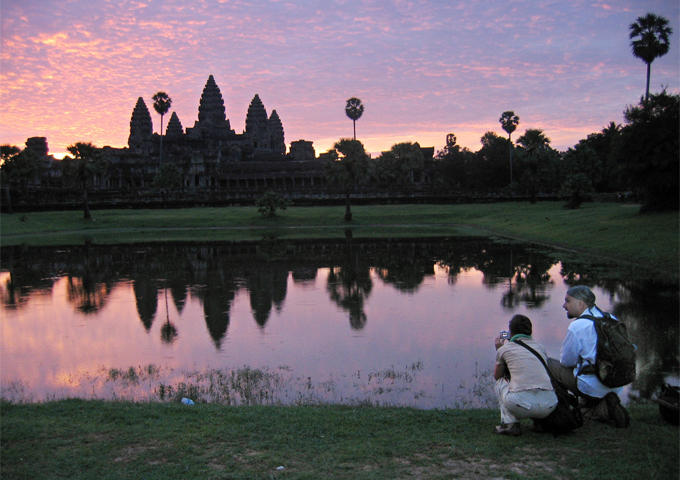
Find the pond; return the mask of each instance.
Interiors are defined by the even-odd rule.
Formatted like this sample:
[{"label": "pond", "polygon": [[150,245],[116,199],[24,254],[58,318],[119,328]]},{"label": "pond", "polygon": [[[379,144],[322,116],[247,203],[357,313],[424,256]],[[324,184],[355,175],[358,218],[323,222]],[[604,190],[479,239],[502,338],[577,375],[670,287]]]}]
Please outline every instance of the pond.
[{"label": "pond", "polygon": [[494,406],[491,371],[494,363],[494,339],[514,314],[524,314],[533,320],[535,338],[544,344],[551,356],[557,356],[569,322],[562,307],[565,291],[573,284],[588,284],[596,294],[598,306],[622,318],[638,347],[638,379],[624,391],[625,402],[652,399],[663,382],[678,383],[678,279],[665,280],[638,268],[587,261],[566,251],[485,238],[348,239],[286,242],[270,236],[258,242],[185,243],[52,247],[2,247],[1,255],[2,332],[0,347],[2,397],[14,401],[27,402],[70,397],[174,401],[186,396],[195,400],[231,404],[350,404],[405,405],[425,408]]}]

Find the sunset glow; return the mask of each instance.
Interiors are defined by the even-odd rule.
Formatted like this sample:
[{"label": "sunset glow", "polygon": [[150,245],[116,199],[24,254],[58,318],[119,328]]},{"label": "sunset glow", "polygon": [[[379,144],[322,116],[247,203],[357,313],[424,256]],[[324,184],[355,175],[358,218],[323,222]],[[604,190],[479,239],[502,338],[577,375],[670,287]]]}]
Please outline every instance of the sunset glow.
[{"label": "sunset glow", "polygon": [[[678,39],[680,31],[678,2],[668,0],[600,2],[528,0],[524,2],[419,0],[411,1],[338,0],[326,2],[263,0],[129,1],[125,0],[2,0],[0,97],[3,107],[0,142],[23,146],[28,137],[46,136],[51,153],[60,158],[68,145],[81,141],[116,147],[127,146],[131,113],[140,95],[150,107],[152,94],[160,90],[168,92],[184,129],[197,121],[199,98],[209,75],[213,75],[222,92],[229,120],[236,133],[243,132],[248,104],[258,93],[268,113],[275,109],[283,122],[286,144],[299,139],[312,140],[318,155],[340,138],[352,136],[352,122],[344,114],[345,99],[355,96],[362,100],[366,110],[357,124],[357,136],[373,154],[388,149],[397,142],[412,141],[441,150],[448,132],[456,135],[458,143],[477,152],[481,135],[490,130],[505,136],[498,121],[502,111],[513,110],[521,118],[516,137],[529,128],[542,128],[558,150],[564,150],[613,121],[621,123],[625,105],[637,103],[644,93],[646,66],[629,51],[628,25],[649,11],[667,17],[673,30],[670,52],[652,63],[651,91],[659,91],[662,85],[677,94],[680,82]],[[161,119],[153,112],[154,131],[158,131]]]}]

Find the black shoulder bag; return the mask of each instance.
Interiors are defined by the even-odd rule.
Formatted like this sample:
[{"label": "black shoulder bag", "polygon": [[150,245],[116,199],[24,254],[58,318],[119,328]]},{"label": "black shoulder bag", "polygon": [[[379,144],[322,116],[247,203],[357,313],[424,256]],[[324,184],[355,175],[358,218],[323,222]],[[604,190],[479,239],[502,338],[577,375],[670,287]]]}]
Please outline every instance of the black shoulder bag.
[{"label": "black shoulder bag", "polygon": [[550,378],[553,388],[558,399],[558,403],[555,409],[551,414],[544,418],[535,420],[545,431],[554,435],[565,434],[583,426],[583,417],[578,405],[578,399],[561,383],[553,376],[544,359],[538,352],[528,345],[517,339],[516,343],[522,346],[531,352],[538,358],[545,368]]}]

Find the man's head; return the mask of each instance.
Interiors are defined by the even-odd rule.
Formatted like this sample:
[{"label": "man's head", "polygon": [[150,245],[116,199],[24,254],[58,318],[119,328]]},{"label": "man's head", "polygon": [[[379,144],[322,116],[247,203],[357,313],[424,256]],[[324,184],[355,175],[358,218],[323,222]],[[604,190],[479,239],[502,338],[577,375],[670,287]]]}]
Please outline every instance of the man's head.
[{"label": "man's head", "polygon": [[578,285],[570,288],[567,292],[563,307],[567,312],[567,318],[578,318],[585,310],[594,306],[596,298],[593,292],[587,287],[582,285]]},{"label": "man's head", "polygon": [[529,318],[523,315],[514,315],[510,321],[509,324],[510,335],[513,336],[518,334],[531,335],[532,333],[532,324]]}]

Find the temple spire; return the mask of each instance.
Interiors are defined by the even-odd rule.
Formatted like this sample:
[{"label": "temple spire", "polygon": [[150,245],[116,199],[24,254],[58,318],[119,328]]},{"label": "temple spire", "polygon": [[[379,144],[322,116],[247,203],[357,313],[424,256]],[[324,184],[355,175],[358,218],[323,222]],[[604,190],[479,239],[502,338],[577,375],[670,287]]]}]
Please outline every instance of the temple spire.
[{"label": "temple spire", "polygon": [[246,126],[245,133],[250,139],[254,148],[266,149],[270,149],[270,137],[268,127],[268,119],[266,110],[258,94],[255,94],[249,106],[246,118]]},{"label": "temple spire", "polygon": [[130,133],[128,141],[128,146],[131,148],[142,148],[145,142],[149,141],[153,131],[152,119],[148,109],[142,97],[139,97],[133,110],[130,122]]},{"label": "temple spire", "polygon": [[168,123],[166,132],[166,136],[170,138],[181,138],[184,132],[182,125],[175,111],[173,111],[170,119]]},{"label": "temple spire", "polygon": [[283,155],[286,153],[286,149],[284,131],[282,123],[275,109],[272,112],[268,121],[268,127],[270,135],[271,148],[276,153]]}]

